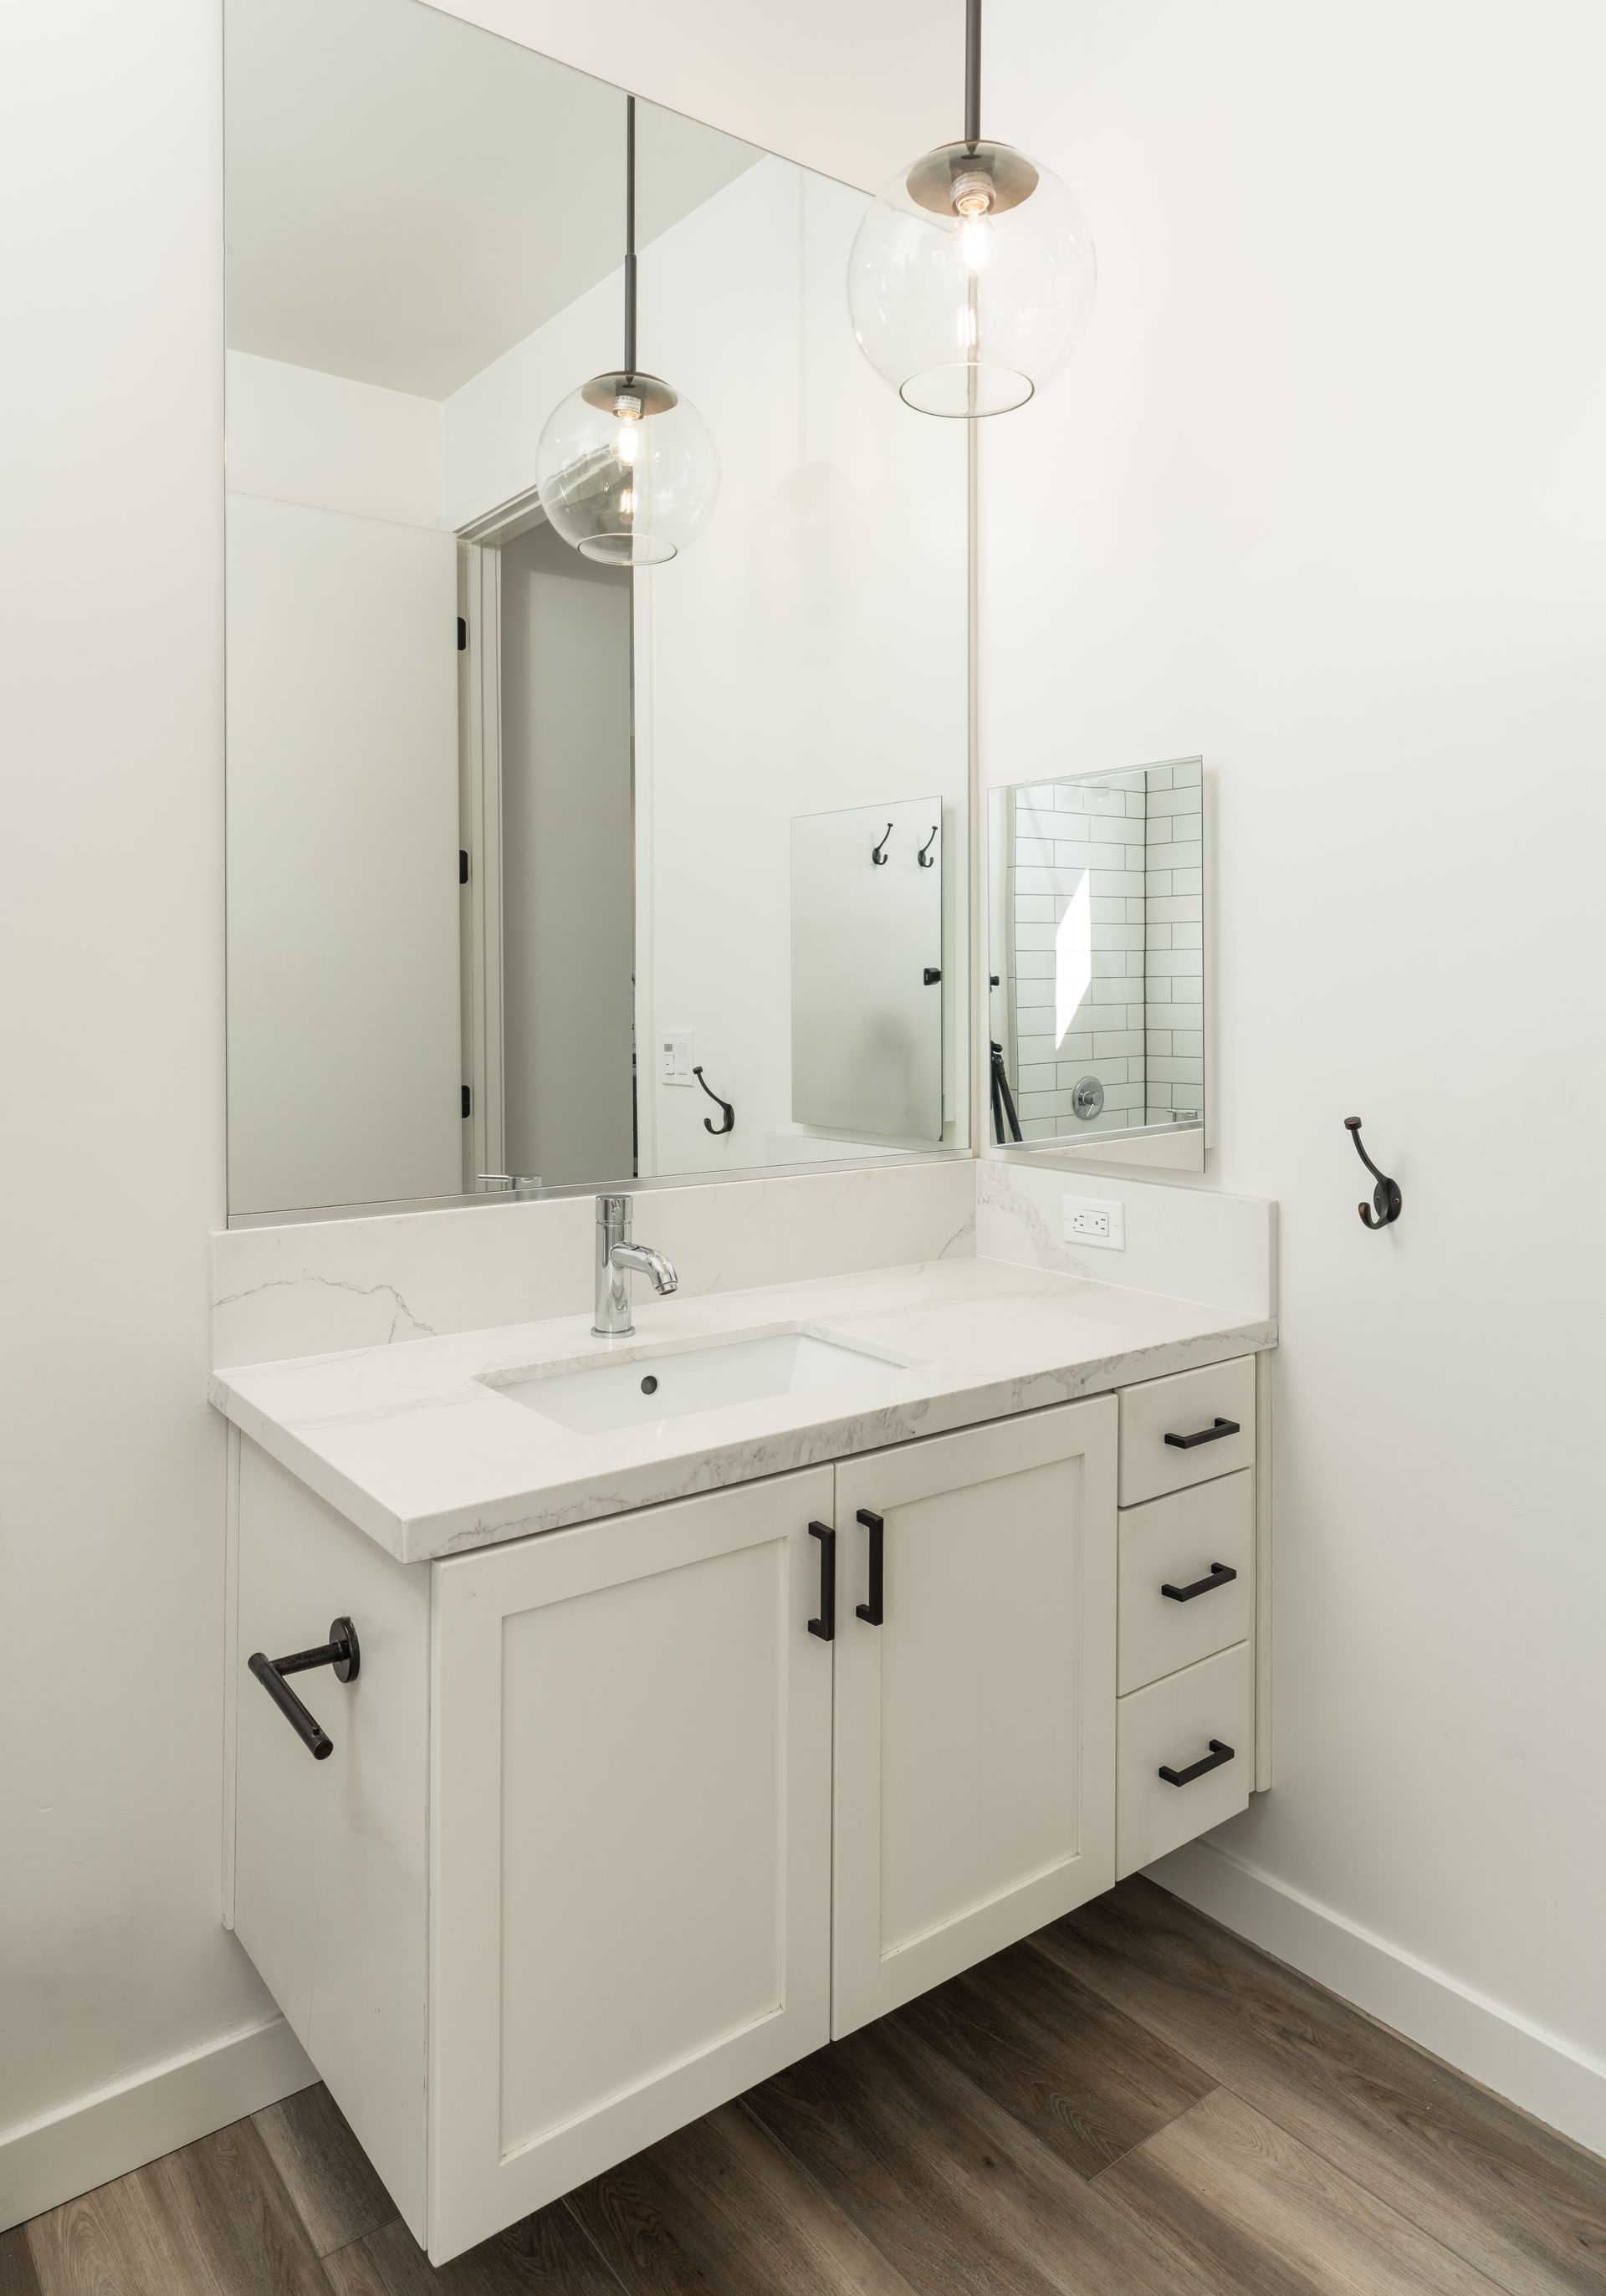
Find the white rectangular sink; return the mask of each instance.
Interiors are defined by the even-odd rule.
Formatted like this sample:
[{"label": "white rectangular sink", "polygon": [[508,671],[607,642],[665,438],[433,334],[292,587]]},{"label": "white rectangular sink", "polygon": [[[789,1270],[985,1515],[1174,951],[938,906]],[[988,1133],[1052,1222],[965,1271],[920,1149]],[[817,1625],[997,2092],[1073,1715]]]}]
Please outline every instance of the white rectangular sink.
[{"label": "white rectangular sink", "polygon": [[908,1364],[818,1332],[794,1331],[670,1349],[620,1362],[601,1357],[594,1365],[496,1382],[497,1392],[570,1431],[593,1434],[635,1427],[779,1397],[840,1388],[870,1398],[896,1391],[904,1382]]}]

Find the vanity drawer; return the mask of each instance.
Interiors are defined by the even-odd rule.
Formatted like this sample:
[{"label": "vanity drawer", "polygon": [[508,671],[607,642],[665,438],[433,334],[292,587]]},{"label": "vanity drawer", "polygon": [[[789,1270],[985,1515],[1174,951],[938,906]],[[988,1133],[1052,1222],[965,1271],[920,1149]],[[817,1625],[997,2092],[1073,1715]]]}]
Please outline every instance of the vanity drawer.
[{"label": "vanity drawer", "polygon": [[1247,1638],[1253,1624],[1254,1475],[1249,1468],[1121,1512],[1118,1530],[1118,1691],[1124,1695]]},{"label": "vanity drawer", "polygon": [[1255,1364],[1251,1356],[1120,1390],[1118,1502],[1124,1508],[1253,1465],[1255,1450]]},{"label": "vanity drawer", "polygon": [[[1118,1700],[1117,1874],[1125,1877],[1244,1808],[1254,1779],[1252,1646],[1247,1641]],[[1230,1759],[1220,1759],[1220,1748],[1231,1748]],[[1163,1767],[1183,1783],[1160,1775]]]}]

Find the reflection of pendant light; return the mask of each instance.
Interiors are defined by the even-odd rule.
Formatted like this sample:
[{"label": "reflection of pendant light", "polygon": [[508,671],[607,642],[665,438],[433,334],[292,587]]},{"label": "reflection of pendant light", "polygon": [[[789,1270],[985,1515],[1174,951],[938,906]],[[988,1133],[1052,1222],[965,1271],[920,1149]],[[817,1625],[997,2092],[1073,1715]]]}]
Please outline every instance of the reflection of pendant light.
[{"label": "reflection of pendant light", "polygon": [[979,138],[980,0],[967,0],[965,135],[962,142],[935,148],[899,174],[868,209],[848,258],[848,302],[855,332],[869,361],[917,412],[963,418],[1004,413],[1022,405],[1064,365],[1086,327],[1096,283],[1094,251],[1086,223],[1061,180],[1009,146]]},{"label": "reflection of pendant light", "polygon": [[541,504],[556,532],[587,558],[620,565],[661,564],[700,535],[712,513],[719,487],[719,461],[711,436],[696,409],[660,379],[636,370],[635,99],[627,96],[627,230],[625,267],[625,342],[622,371],[595,375],[563,401],[547,420],[538,444],[537,474]]}]

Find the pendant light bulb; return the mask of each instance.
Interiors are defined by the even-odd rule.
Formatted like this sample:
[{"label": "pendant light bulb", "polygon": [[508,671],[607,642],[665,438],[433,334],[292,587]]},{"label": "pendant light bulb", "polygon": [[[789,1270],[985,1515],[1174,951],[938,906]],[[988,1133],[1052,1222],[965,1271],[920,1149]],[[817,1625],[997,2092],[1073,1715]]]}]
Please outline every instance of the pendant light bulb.
[{"label": "pendant light bulb", "polygon": [[665,563],[701,534],[712,514],[720,486],[719,459],[712,438],[698,411],[667,382],[635,367],[636,264],[635,243],[635,97],[627,97],[627,233],[625,270],[625,360],[621,371],[594,376],[564,400],[547,419],[537,447],[537,480],[541,504],[553,528],[584,556],[601,562],[627,566]]},{"label": "pendant light bulb", "polygon": [[966,269],[973,274],[980,273],[985,265],[989,252],[991,237],[990,227],[983,215],[978,214],[966,218],[956,235],[959,256]]},{"label": "pendant light bulb", "polygon": [[967,0],[966,129],[963,140],[930,151],[897,175],[870,206],[856,236],[848,264],[848,303],[855,333],[868,360],[917,412],[963,419],[1004,413],[1023,405],[1066,364],[1086,329],[1097,280],[1091,234],[1061,178],[1008,145],[984,141],[979,133],[980,0]]}]

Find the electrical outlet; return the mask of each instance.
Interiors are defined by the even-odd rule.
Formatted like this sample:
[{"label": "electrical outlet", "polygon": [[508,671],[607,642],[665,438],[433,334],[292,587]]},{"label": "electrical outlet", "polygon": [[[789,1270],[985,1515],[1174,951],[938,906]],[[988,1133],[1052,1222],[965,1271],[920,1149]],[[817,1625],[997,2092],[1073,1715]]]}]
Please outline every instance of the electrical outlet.
[{"label": "electrical outlet", "polygon": [[663,1085],[692,1087],[694,1038],[692,1031],[669,1030],[660,1033],[660,1078]]},{"label": "electrical outlet", "polygon": [[1086,1199],[1066,1196],[1062,1198],[1062,1231],[1065,1241],[1102,1249],[1125,1250],[1124,1222],[1124,1203],[1118,1200]]}]

